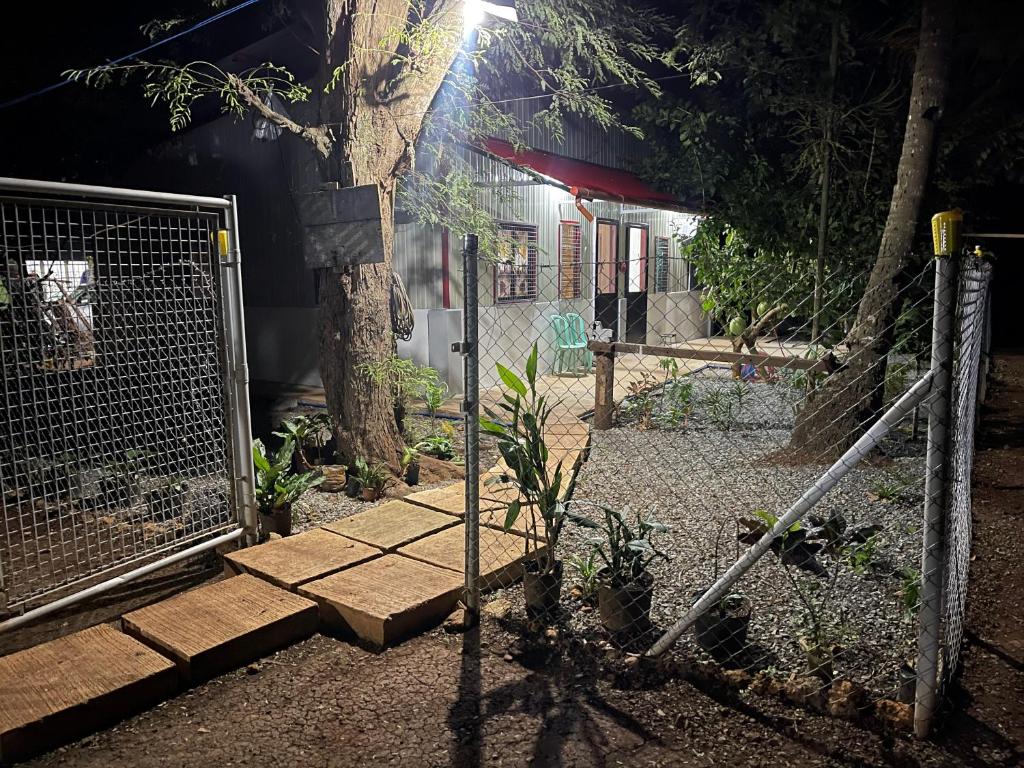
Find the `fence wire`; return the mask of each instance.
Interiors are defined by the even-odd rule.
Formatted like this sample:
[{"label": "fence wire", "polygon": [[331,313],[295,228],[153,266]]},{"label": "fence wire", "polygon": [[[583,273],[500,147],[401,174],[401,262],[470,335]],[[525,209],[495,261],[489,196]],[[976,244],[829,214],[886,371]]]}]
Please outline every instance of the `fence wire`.
[{"label": "fence wire", "polygon": [[[650,247],[633,227],[600,220],[582,236],[583,257],[573,280],[560,279],[565,265],[545,264],[543,254],[520,253],[511,261],[531,270],[531,301],[512,301],[494,289],[494,265],[479,264],[480,404],[485,421],[480,442],[480,482],[479,580],[484,606],[496,601],[525,634],[543,638],[542,628],[582,638],[610,652],[644,653],[822,475],[829,463],[928,373],[933,311],[954,312],[954,305],[935,308],[932,262],[902,279],[891,322],[877,332],[892,343],[891,352],[863,366],[846,343],[864,290],[870,291],[866,273],[843,275],[851,291],[825,291],[818,339],[811,339],[812,292],[800,293],[785,270],[765,269],[746,276],[758,288],[741,310],[707,312],[714,287],[700,286],[674,241]],[[925,464],[924,403],[910,413],[797,524],[773,537],[770,550],[670,648],[672,656],[689,664],[712,664],[754,689],[847,716],[879,708],[907,728],[915,697],[918,626],[921,596]],[[947,656],[958,643],[969,533],[961,528],[970,510],[957,507],[950,569]],[[831,408],[809,450],[793,437],[797,419],[807,408]],[[972,336],[962,338],[958,387],[977,353]],[[970,442],[969,418],[962,416],[955,445]],[[970,464],[951,494],[963,503]],[[776,317],[749,332],[777,303]]]},{"label": "fence wire", "polygon": [[220,265],[213,239],[220,217],[216,213],[8,196],[0,198],[0,339],[2,403],[0,410],[0,573],[8,610],[48,600],[116,572],[236,526],[229,469]]},{"label": "fence wire", "polygon": [[972,526],[971,497],[971,476],[974,454],[974,439],[978,399],[979,373],[985,335],[987,298],[992,269],[990,264],[979,259],[968,259],[961,275],[957,322],[956,356],[951,399],[951,452],[949,497],[946,527],[946,579],[944,609],[944,636],[943,681],[948,683],[957,670],[965,623]]}]

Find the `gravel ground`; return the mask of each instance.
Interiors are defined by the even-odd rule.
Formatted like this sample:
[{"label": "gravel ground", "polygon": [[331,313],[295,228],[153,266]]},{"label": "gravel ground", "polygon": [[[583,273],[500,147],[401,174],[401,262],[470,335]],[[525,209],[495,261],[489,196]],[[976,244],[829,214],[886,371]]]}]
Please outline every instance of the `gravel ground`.
[{"label": "gravel ground", "polygon": [[[654,539],[653,544],[672,559],[653,563],[650,569],[656,579],[652,618],[662,628],[673,624],[692,603],[695,592],[711,584],[747,546],[737,543],[738,519],[761,509],[779,516],[825,469],[815,465],[784,466],[766,458],[786,445],[799,392],[785,385],[747,384],[739,406],[734,402],[729,429],[723,429],[722,418],[707,414],[706,402],[735,390],[736,383],[715,375],[693,378],[695,409],[684,427],[641,430],[634,424],[594,433],[592,452],[582,471],[575,498],[641,514],[671,526],[671,531]],[[814,510],[824,518],[841,513],[849,529],[876,524],[881,530],[868,546],[859,548],[865,560],[855,568],[848,555],[817,554],[826,577],[782,565],[774,553],[764,556],[736,587],[753,606],[747,654],[733,663],[787,674],[807,667],[796,638],[809,615],[800,594],[822,618],[837,649],[835,672],[890,696],[896,691],[899,666],[914,654],[914,625],[904,608],[904,568],[916,575],[920,544],[919,521],[924,464],[923,441],[909,444],[901,435],[885,446],[889,461],[853,470]],[[560,555],[563,559],[587,554],[593,532],[568,524],[563,532]],[[570,622],[577,631],[599,632],[597,612],[569,602]],[[691,634],[683,642],[684,651],[702,654]],[[580,580],[569,568],[567,588]],[[631,421],[628,405],[624,420]]]}]

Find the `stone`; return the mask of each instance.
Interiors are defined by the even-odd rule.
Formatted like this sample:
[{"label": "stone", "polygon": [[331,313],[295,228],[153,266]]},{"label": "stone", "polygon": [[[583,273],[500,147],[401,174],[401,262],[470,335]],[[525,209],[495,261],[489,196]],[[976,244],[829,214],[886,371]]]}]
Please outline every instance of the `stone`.
[{"label": "stone", "polygon": [[468,610],[463,607],[458,607],[446,618],[443,624],[444,630],[451,634],[461,633],[469,629],[472,624],[471,615]]},{"label": "stone", "polygon": [[315,603],[250,575],[242,575],[209,584],[126,614],[121,620],[125,631],[176,662],[183,679],[191,684],[248,663],[273,651],[309,636],[316,630],[318,619]]},{"label": "stone", "polygon": [[299,587],[299,593],[316,601],[320,608],[321,621],[327,628],[343,635],[354,635],[374,647],[380,648],[435,625],[445,618],[456,606],[464,584],[463,576],[452,571],[391,553]]},{"label": "stone", "polygon": [[848,679],[842,679],[834,682],[829,694],[828,705],[828,710],[831,715],[849,720],[858,720],[864,706],[866,697],[864,690]]},{"label": "stone", "polygon": [[914,725],[914,715],[913,706],[889,699],[883,699],[876,702],[874,706],[875,715],[880,722],[900,732],[908,732],[912,730]]},{"label": "stone", "polygon": [[6,764],[49,750],[116,722],[173,695],[178,687],[178,675],[173,662],[112,626],[104,623],[0,658],[0,761]]},{"label": "stone", "polygon": [[388,501],[378,506],[323,526],[324,530],[339,534],[351,539],[380,549],[386,552],[393,551],[399,547],[458,524],[458,519],[450,515],[402,501]]},{"label": "stone", "polygon": [[225,573],[232,576],[241,573],[252,574],[283,588],[293,591],[301,584],[324,577],[339,570],[359,564],[382,554],[379,549],[328,531],[317,529],[263,544],[238,550],[225,556]]},{"label": "stone", "polygon": [[[481,587],[486,590],[510,585],[523,576],[524,537],[481,527],[479,533]],[[399,554],[438,566],[462,573],[465,562],[465,526],[458,525],[414,542],[399,549]]]}]

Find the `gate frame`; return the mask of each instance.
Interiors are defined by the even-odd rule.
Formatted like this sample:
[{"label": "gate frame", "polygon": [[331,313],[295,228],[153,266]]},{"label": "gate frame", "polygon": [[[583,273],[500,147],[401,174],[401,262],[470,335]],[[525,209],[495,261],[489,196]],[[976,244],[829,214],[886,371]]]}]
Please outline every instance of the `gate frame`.
[{"label": "gate frame", "polygon": [[[0,193],[27,193],[96,200],[182,206],[199,211],[213,209],[221,219],[222,227],[217,233],[216,249],[221,269],[221,318],[223,333],[224,370],[222,383],[227,411],[224,415],[227,425],[229,486],[238,528],[166,556],[147,564],[21,613],[0,623],[0,632],[7,631],[195,555],[236,540],[248,545],[255,543],[257,522],[253,467],[250,454],[252,444],[248,389],[248,373],[242,300],[241,253],[238,232],[237,200],[233,194],[221,198],[144,190],[0,177]],[[0,613],[7,610],[7,597],[2,561],[0,561]]]}]

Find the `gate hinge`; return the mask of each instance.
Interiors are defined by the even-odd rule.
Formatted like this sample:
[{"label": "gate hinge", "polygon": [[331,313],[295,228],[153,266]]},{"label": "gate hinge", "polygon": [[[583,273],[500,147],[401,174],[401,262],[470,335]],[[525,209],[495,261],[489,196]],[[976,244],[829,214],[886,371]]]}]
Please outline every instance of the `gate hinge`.
[{"label": "gate hinge", "polygon": [[470,346],[467,342],[461,341],[452,343],[451,348],[451,352],[462,355],[466,355],[470,353]]}]

